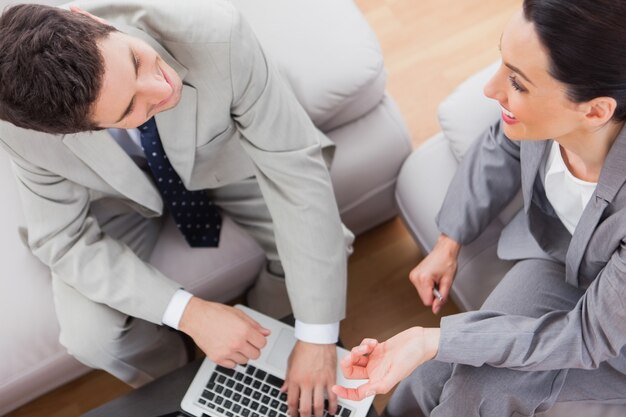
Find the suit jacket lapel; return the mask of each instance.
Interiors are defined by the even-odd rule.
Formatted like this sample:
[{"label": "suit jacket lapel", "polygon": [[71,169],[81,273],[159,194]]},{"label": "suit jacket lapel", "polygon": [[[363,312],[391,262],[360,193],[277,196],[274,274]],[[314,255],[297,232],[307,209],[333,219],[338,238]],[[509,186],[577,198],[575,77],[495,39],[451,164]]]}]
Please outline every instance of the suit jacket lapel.
[{"label": "suit jacket lapel", "polygon": [[522,170],[522,189],[525,211],[528,212],[532,200],[535,180],[538,174],[543,156],[548,145],[548,141],[537,141],[533,142],[521,142],[521,160],[523,161]]},{"label": "suit jacket lapel", "polygon": [[605,209],[613,200],[626,181],[626,138],[626,129],[622,129],[609,152],[606,159],[594,194],[584,210],[571,240],[566,259],[566,282],[578,286],[578,273],[582,259],[590,239],[600,220]]},{"label": "suit jacket lapel", "polygon": [[161,213],[163,208],[161,197],[154,186],[121,147],[117,145],[111,136],[105,131],[96,131],[89,133],[84,133],[64,136],[63,142],[67,146],[105,181],[128,198],[145,206],[156,213]]},{"label": "suit jacket lapel", "polygon": [[166,153],[170,161],[185,185],[189,184],[195,159],[196,143],[196,123],[197,105],[196,90],[192,87],[183,84],[183,87],[181,99],[177,106],[165,112],[160,113],[155,116],[160,138]]}]

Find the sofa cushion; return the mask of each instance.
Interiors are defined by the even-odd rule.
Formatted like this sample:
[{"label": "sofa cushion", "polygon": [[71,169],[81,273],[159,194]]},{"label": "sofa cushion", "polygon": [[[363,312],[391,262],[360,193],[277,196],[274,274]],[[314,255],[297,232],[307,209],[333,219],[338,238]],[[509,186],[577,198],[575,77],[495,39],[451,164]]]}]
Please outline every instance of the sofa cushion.
[{"label": "sofa cushion", "polygon": [[[292,87],[298,99],[314,122],[321,130],[328,131],[358,118],[374,108],[383,98],[386,79],[380,47],[374,33],[352,0],[273,0],[270,11],[266,2],[261,1],[231,0],[250,24],[264,49],[271,57]],[[273,15],[272,19],[267,18],[268,13]]]},{"label": "sofa cushion", "polygon": [[248,287],[252,284],[265,260],[265,255],[260,246],[242,229],[238,226],[228,217],[224,217],[220,239],[219,248],[194,248],[190,250],[189,246],[176,226],[172,216],[167,216],[166,220],[149,262],[165,275],[174,279],[195,295],[210,300],[220,302],[226,302],[241,294]]},{"label": "sofa cushion", "polygon": [[459,85],[439,106],[438,114],[440,125],[455,157],[460,161],[467,150],[476,138],[489,126],[497,121],[500,116],[501,108],[497,101],[484,96],[483,88],[487,82],[496,71],[501,63],[497,62],[480,71]]}]

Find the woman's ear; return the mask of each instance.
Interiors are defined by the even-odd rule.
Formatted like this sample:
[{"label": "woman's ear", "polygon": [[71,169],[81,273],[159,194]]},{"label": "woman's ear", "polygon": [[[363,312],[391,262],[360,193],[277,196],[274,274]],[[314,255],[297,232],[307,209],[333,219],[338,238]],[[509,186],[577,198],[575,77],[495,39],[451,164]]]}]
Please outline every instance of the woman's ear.
[{"label": "woman's ear", "polygon": [[591,127],[596,127],[604,125],[612,119],[617,107],[617,103],[615,99],[611,97],[598,97],[584,103],[583,111],[585,112],[584,116],[587,123],[589,123]]},{"label": "woman's ear", "polygon": [[77,13],[90,18],[98,22],[108,26],[111,26],[106,20],[96,16],[76,6],[70,6],[70,11],[74,13]]}]

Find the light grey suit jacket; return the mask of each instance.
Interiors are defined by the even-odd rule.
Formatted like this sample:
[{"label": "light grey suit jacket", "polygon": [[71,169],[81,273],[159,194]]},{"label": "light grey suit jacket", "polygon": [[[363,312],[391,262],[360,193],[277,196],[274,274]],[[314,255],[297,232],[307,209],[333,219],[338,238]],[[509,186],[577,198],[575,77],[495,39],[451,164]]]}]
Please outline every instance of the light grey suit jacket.
[{"label": "light grey suit jacket", "polygon": [[[570,284],[587,290],[572,311],[554,311],[537,319],[485,311],[465,313],[443,319],[440,348],[437,360],[480,366],[484,364],[527,370],[544,370],[570,368],[595,368],[602,362],[616,358],[626,343],[626,209],[626,128],[621,131],[606,159],[595,191],[583,213],[573,235],[563,226],[546,197],[543,186],[544,162],[549,152],[551,141],[512,141],[504,135],[499,122],[487,131],[468,152],[453,180],[437,220],[440,231],[465,244],[473,241],[522,188],[524,207],[502,232],[498,247],[499,256],[508,259],[544,258],[565,264],[565,280]],[[610,362],[626,373],[626,365],[623,360]]]},{"label": "light grey suit jacket", "polygon": [[[181,101],[175,108],[157,115],[156,120],[164,147],[172,164],[189,190],[216,188],[255,175],[274,222],[277,245],[286,274],[288,287],[296,318],[307,323],[331,323],[344,318],[346,281],[346,243],[322,149],[332,144],[317,130],[264,54],[251,30],[231,4],[224,0],[188,0],[181,2],[166,0],[93,0],[77,5],[109,21],[122,31],[145,40],[177,71],[184,83]],[[27,240],[34,254],[51,268],[51,272],[89,298],[132,316],[158,323],[178,284],[143,262],[122,244],[103,234],[89,211],[91,202],[107,198],[120,199],[146,217],[162,215],[163,203],[150,178],[142,172],[106,131],[57,136],[21,129],[3,121],[0,125],[0,143],[9,153],[14,163],[27,224]]]}]

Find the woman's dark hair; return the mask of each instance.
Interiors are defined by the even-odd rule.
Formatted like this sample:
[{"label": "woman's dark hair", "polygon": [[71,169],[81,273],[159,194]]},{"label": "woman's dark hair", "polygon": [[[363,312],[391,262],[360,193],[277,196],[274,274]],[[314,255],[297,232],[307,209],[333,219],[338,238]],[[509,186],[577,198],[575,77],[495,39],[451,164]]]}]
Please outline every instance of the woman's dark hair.
[{"label": "woman's dark hair", "polygon": [[80,14],[49,6],[28,4],[8,7],[0,17],[0,118],[20,127],[56,134],[98,129],[90,118],[92,106],[99,94],[104,72],[104,63],[97,42],[116,29]]},{"label": "woman's dark hair", "polygon": [[547,49],[550,60],[550,72],[553,77],[567,85],[569,98],[575,102],[582,102],[603,96],[615,98],[617,106],[613,119],[619,121],[626,121],[626,0],[524,0],[523,7],[525,19],[533,24],[541,42]]}]

